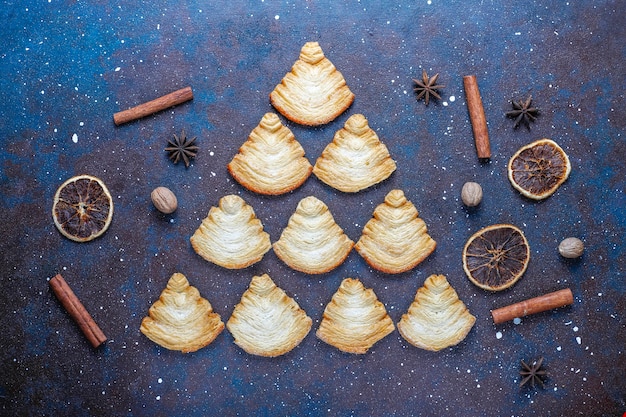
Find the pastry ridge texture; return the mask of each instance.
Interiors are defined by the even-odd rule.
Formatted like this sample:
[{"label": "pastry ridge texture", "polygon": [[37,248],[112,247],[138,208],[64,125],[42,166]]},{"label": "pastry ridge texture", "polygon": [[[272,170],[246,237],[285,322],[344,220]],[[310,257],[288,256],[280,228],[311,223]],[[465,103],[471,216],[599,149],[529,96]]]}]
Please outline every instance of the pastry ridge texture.
[{"label": "pastry ridge texture", "polygon": [[249,288],[245,291],[227,323],[227,327],[233,336],[235,343],[248,353],[268,357],[273,357],[285,354],[300,344],[309,332],[313,322],[300,307],[294,299],[286,295],[284,291],[275,284],[267,274],[252,277]]},{"label": "pastry ridge texture", "polygon": [[313,196],[308,196],[299,202],[296,210],[290,218],[287,227],[283,230],[279,239],[273,245],[274,252],[280,259],[293,269],[310,274],[320,274],[328,272],[338,266],[346,259],[354,244],[335,221],[327,206],[320,200]]},{"label": "pastry ridge texture", "polygon": [[167,349],[180,351],[184,353],[193,352],[210,344],[224,329],[224,324],[218,314],[214,312],[209,301],[202,297],[197,289],[189,284],[185,276],[180,273],[174,273],[170,278],[165,289],[161,293],[160,297],[149,309],[149,315],[141,321],[140,331],[152,341]]},{"label": "pastry ridge texture", "polygon": [[324,150],[317,160],[312,172],[322,181],[332,187],[341,191],[354,193],[374,185],[388,178],[396,169],[396,165],[391,157],[387,148],[380,140],[377,134],[369,127],[367,119],[361,114],[354,114],[346,122],[343,128],[336,132],[333,140]]},{"label": "pastry ridge texture", "polygon": [[436,243],[427,232],[427,227],[424,221],[418,217],[418,212],[414,205],[407,199],[402,191],[397,189],[391,191],[387,194],[383,203],[377,206],[371,219],[366,223],[361,236],[355,246],[356,250],[366,261],[373,268],[383,272],[393,274],[405,272],[415,267],[430,255],[435,249]]},{"label": "pastry ridge texture", "polygon": [[251,132],[248,139],[241,147],[238,152],[227,166],[230,173],[238,182],[246,188],[257,193],[267,195],[279,195],[292,191],[302,185],[310,175],[312,171],[312,166],[306,157],[304,150],[289,128],[283,125],[275,113],[266,113],[258,125]]},{"label": "pastry ridge texture", "polygon": [[298,59],[292,67],[291,71],[284,76],[280,84],[278,84],[270,94],[270,102],[276,109],[288,119],[296,123],[313,126],[329,123],[345,111],[353,103],[354,95],[347,85],[344,77],[324,54],[318,42],[307,42],[302,48]]},{"label": "pastry ridge texture", "polygon": [[423,287],[419,288],[412,303],[409,308],[407,313],[403,315],[397,326],[399,331],[403,338],[416,347],[433,351],[438,351],[457,344],[465,339],[477,319],[469,311],[465,305],[459,298],[455,290],[448,282],[444,275],[432,275],[426,279]]},{"label": "pastry ridge texture", "polygon": [[379,300],[372,289],[366,289],[359,279],[345,278],[339,288],[326,307],[319,327],[315,335],[320,339],[346,353],[365,354],[374,344],[394,331],[395,327],[384,306]]},{"label": "pastry ridge texture", "polygon": [[260,261],[266,252],[272,249],[269,234],[264,231],[262,223],[256,216],[252,207],[245,202],[242,198],[236,195],[227,195],[219,200],[219,207],[212,207],[206,217],[190,239],[193,249],[206,260],[229,269],[241,269]]}]

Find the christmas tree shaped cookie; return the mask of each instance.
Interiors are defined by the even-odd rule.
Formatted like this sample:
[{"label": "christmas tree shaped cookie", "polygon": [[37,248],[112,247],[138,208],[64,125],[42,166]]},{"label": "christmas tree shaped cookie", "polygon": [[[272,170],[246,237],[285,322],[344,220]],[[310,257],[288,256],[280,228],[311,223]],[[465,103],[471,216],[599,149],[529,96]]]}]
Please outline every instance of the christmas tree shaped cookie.
[{"label": "christmas tree shaped cookie", "polygon": [[417,292],[413,302],[398,324],[398,329],[401,335],[410,343],[419,348],[433,351],[437,351],[457,344],[465,338],[475,323],[475,317],[471,314],[443,275],[431,275]]},{"label": "christmas tree shaped cookie", "polygon": [[222,332],[224,325],[219,315],[214,312],[209,301],[201,297],[199,292],[195,287],[191,286],[185,276],[180,273],[174,273],[169,280],[159,299],[149,308],[149,315],[142,320],[140,331],[154,342],[167,349],[180,351],[184,353],[193,352],[208,345]]},{"label": "christmas tree shaped cookie", "polygon": [[242,198],[236,195],[227,195],[219,200],[219,207],[212,207],[206,217],[190,239],[193,249],[206,260],[229,269],[237,269],[244,268],[261,260],[264,255],[271,247],[270,237],[263,229],[261,222],[256,216],[252,207],[245,202]]},{"label": "christmas tree shaped cookie", "polygon": [[408,271],[417,265],[433,252],[437,244],[428,234],[425,222],[418,216],[418,212],[414,205],[407,200],[402,190],[391,190],[386,196],[384,203],[376,207],[372,217],[365,226],[361,237],[354,247],[372,268],[387,273],[399,273]]},{"label": "christmas tree shaped cookie", "polygon": [[228,329],[234,337],[236,344],[250,354],[271,357],[282,355],[290,351],[298,345],[310,331],[312,321],[300,307],[294,299],[286,295],[284,291],[277,286],[267,274],[252,277],[249,289],[245,291],[227,323]]},{"label": "christmas tree shaped cookie", "polygon": [[343,76],[325,56],[318,42],[308,42],[302,47],[299,58],[294,64],[292,68],[270,94],[271,104],[288,119],[296,123],[314,126],[328,123],[344,112],[353,103],[354,95],[349,89]]},{"label": "christmas tree shaped cookie", "polygon": [[319,339],[345,352],[363,354],[377,342],[394,331],[394,325],[384,306],[379,300],[372,289],[366,289],[358,279],[345,278],[324,311],[322,320],[316,334]]},{"label": "christmas tree shaped cookie", "polygon": [[396,170],[396,164],[391,158],[387,148],[379,139],[376,133],[369,127],[367,119],[361,114],[355,114],[346,121],[345,126],[336,133],[332,142],[326,147],[321,156],[317,159],[313,172],[320,180],[334,188],[344,192],[357,192],[387,179]]},{"label": "christmas tree shaped cookie", "polygon": [[312,170],[310,162],[306,159],[304,150],[289,128],[283,125],[277,115],[273,113],[266,113],[256,128],[251,133],[248,139],[241,147],[238,153],[227,166],[230,173],[240,184],[252,191],[267,195],[277,195],[286,193],[295,189],[305,182]]},{"label": "christmas tree shaped cookie", "polygon": [[321,201],[312,195],[301,200],[282,233],[279,240],[274,243],[273,247],[274,251],[279,258],[293,269],[310,274],[320,274],[328,272],[338,266],[346,259],[354,244],[345,234],[335,221],[327,206]]}]

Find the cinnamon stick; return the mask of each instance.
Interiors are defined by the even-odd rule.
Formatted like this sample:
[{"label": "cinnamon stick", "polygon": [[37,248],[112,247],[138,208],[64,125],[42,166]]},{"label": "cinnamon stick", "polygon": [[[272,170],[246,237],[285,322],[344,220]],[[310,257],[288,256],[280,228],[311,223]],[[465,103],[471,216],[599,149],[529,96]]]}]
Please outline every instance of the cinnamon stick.
[{"label": "cinnamon stick", "polygon": [[185,88],[178,90],[153,100],[114,114],[114,123],[118,126],[158,112],[193,99],[193,93],[191,87],[185,87]]},{"label": "cinnamon stick", "polygon": [[94,348],[98,347],[107,340],[106,336],[98,326],[61,275],[58,274],[49,281],[53,291],[65,309],[78,325],[81,330]]},{"label": "cinnamon stick", "polygon": [[513,319],[569,305],[573,303],[573,295],[570,289],[561,290],[530,299],[494,310],[491,312],[495,324],[499,324]]},{"label": "cinnamon stick", "polygon": [[473,131],[478,158],[483,159],[487,159],[491,157],[490,144],[485,114],[475,74],[463,77],[464,86],[468,110]]}]

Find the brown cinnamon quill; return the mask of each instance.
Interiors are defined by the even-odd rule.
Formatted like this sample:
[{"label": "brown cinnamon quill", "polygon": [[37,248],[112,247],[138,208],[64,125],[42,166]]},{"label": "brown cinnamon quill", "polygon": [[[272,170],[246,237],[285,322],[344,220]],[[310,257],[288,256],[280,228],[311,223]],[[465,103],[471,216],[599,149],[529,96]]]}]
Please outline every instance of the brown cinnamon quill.
[{"label": "brown cinnamon quill", "polygon": [[75,321],[93,347],[98,347],[107,340],[107,338],[69,286],[59,273],[49,281],[51,288],[67,312]]}]

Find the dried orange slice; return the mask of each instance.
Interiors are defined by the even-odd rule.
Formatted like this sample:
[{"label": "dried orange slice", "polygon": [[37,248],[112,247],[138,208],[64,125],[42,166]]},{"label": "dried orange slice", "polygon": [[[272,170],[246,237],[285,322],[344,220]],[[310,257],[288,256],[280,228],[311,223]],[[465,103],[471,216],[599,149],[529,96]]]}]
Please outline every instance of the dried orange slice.
[{"label": "dried orange slice", "polygon": [[470,237],[463,250],[463,267],[469,279],[476,285],[481,288],[493,291],[498,291],[508,288],[520,279],[527,267],[530,257],[530,250],[527,240],[520,229],[510,224],[495,224],[482,229]]},{"label": "dried orange slice", "polygon": [[539,200],[544,199],[553,194],[556,190],[568,177],[571,170],[571,165],[568,157],[561,147],[549,139],[540,139],[519,149],[510,160],[508,166],[508,177],[513,186],[525,196],[532,199]]},{"label": "dried orange slice", "polygon": [[54,199],[52,213],[55,224],[61,233],[69,239],[79,242],[89,241],[103,234],[110,225],[113,213],[113,203],[112,198],[105,184],[98,178],[88,175],[81,175],[70,178],[57,189]]}]

